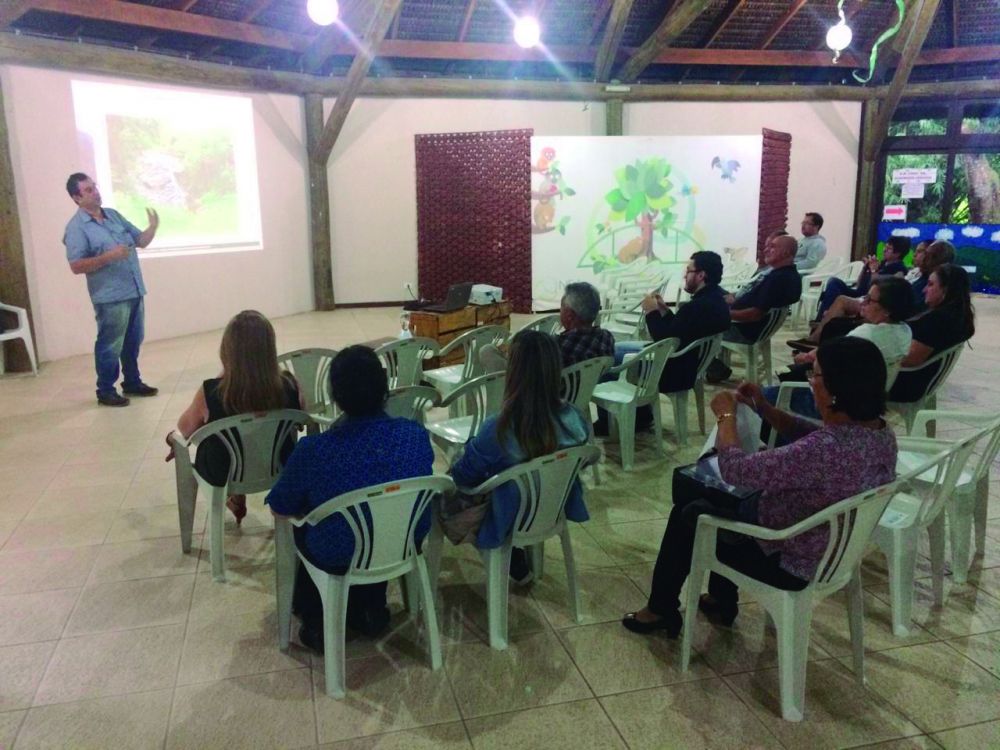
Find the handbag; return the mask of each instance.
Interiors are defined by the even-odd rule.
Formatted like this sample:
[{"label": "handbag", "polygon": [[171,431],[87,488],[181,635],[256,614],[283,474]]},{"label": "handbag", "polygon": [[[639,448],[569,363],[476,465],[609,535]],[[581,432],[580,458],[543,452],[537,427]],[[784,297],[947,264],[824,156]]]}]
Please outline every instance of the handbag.
[{"label": "handbag", "polygon": [[754,505],[762,490],[755,490],[737,487],[727,483],[719,476],[717,458],[714,453],[703,457],[695,463],[674,468],[672,479],[672,496],[674,505],[682,506],[697,500],[705,501],[719,511],[718,515],[730,517],[741,515],[740,508],[745,505]]}]

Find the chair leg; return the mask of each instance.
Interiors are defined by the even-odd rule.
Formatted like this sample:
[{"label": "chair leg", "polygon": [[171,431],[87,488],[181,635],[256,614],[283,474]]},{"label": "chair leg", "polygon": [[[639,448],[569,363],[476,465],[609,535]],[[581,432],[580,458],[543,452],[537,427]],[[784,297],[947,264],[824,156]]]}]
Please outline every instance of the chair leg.
[{"label": "chair leg", "polygon": [[224,525],[225,503],[225,488],[214,488],[211,499],[209,524],[210,540],[210,552],[213,580],[217,582],[222,582],[226,581],[224,550]]},{"label": "chair leg", "polygon": [[848,616],[855,678],[859,684],[865,685],[864,664],[865,657],[864,646],[864,616],[863,593],[860,575],[860,568],[854,572],[848,586]]},{"label": "chair leg", "polygon": [[912,608],[917,547],[916,531],[912,529],[891,529],[891,544],[887,556],[893,629],[894,634],[901,637],[909,635],[912,619]]},{"label": "chair leg", "polygon": [[421,586],[418,574],[415,567],[410,572],[401,577],[401,587],[404,607],[411,619],[419,613],[421,604],[420,590]]},{"label": "chair leg", "polygon": [[746,371],[747,381],[751,383],[759,383],[758,376],[758,369],[757,365],[758,353],[756,345],[751,345],[746,347]]},{"label": "chair leg", "polygon": [[702,435],[707,435],[706,429],[705,402],[704,381],[699,381],[695,383],[694,390],[697,410],[697,414],[700,431]]},{"label": "chair leg", "polygon": [[618,434],[623,469],[630,472],[634,466],[635,438],[634,426],[635,422],[635,405],[626,405],[615,416],[615,421],[618,426]]},{"label": "chair leg", "polygon": [[770,339],[760,344],[764,370],[763,377],[767,384],[769,386],[773,385],[773,378],[772,357],[771,342]]},{"label": "chair leg", "polygon": [[779,676],[782,716],[786,721],[802,721],[804,714],[805,688],[807,665],[807,658],[812,615],[812,603],[810,595],[783,595],[779,614],[775,621],[777,633],[779,664]]},{"label": "chair leg", "polygon": [[276,591],[279,647],[283,651],[289,648],[292,613],[294,585],[298,562],[291,524],[285,519],[275,518]]},{"label": "chair leg", "polygon": [[679,447],[686,447],[688,443],[687,407],[688,405],[687,390],[682,392],[670,394],[670,399],[673,404],[675,428]]},{"label": "chair leg", "polygon": [[509,572],[511,552],[511,547],[509,543],[500,548],[481,551],[487,572],[487,591],[489,640],[491,648],[502,651],[507,649]]},{"label": "chair leg", "polygon": [[27,323],[25,323],[25,334],[23,338],[33,375],[38,376],[38,367],[31,333]]},{"label": "chair leg", "polygon": [[988,518],[989,484],[989,474],[987,470],[983,475],[975,489],[973,512],[976,554],[982,555],[985,551],[986,539],[986,530]]},{"label": "chair leg", "polygon": [[345,658],[346,646],[345,642],[346,622],[349,587],[342,576],[325,575],[325,580],[316,581],[321,591],[326,589],[326,595],[323,599],[324,658],[326,694],[336,699],[343,699],[346,693],[345,678]]},{"label": "chair leg", "polygon": [[568,523],[564,523],[560,534],[560,538],[566,570],[570,601],[574,622],[581,623],[581,612],[580,597],[575,562]]},{"label": "chair leg", "polygon": [[945,542],[945,517],[943,513],[939,513],[938,517],[927,527],[930,543],[932,578],[932,585],[934,601],[934,605],[938,607],[943,606],[944,594],[944,564]]},{"label": "chair leg", "polygon": [[433,592],[437,594],[443,547],[443,531],[439,518],[438,507],[435,500],[435,504],[432,508],[432,521],[431,528],[423,543],[423,552],[426,562]]},{"label": "chair leg", "polygon": [[657,394],[650,405],[652,413],[654,425],[655,444],[658,451],[667,452],[663,443],[662,414],[659,395]]},{"label": "chair leg", "polygon": [[693,565],[686,584],[686,603],[684,613],[681,650],[681,670],[686,673],[689,669],[693,640],[696,627],[699,597],[705,582],[708,572],[697,561],[697,546],[693,554]]},{"label": "chair leg", "polygon": [[542,580],[544,573],[544,560],[545,556],[544,547],[544,541],[530,547],[529,550],[533,580],[538,581]]},{"label": "chair leg", "polygon": [[441,642],[435,600],[426,563],[423,556],[417,556],[416,561],[416,571],[424,616],[424,622],[427,635],[427,644],[432,670],[439,670],[442,663]]},{"label": "chair leg", "polygon": [[948,532],[951,549],[951,566],[954,582],[958,584],[966,584],[971,560],[971,539],[972,533],[974,496],[969,493],[956,493],[954,502],[946,507]]},{"label": "chair leg", "polygon": [[180,533],[183,553],[190,553],[191,549],[194,519],[198,489],[197,481],[191,471],[189,461],[184,466],[181,459],[175,457],[175,473]]}]

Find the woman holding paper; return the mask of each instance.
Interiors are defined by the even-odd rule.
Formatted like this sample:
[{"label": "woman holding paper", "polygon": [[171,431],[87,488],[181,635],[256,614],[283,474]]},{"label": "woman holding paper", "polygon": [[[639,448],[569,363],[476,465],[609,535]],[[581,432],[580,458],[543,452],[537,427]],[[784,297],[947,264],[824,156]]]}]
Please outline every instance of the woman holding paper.
[{"label": "woman holding paper", "polygon": [[[719,472],[722,480],[743,490],[760,490],[760,494],[742,502],[735,514],[739,520],[774,529],[786,528],[843,499],[892,480],[895,475],[896,443],[894,434],[881,417],[885,410],[886,364],[877,347],[869,341],[848,336],[821,344],[810,380],[823,425],[818,426],[767,404],[758,385],[745,384],[737,391],[718,392],[710,405],[718,420],[717,447]],[[632,632],[645,634],[664,629],[670,638],[677,638],[682,627],[679,594],[689,571],[698,515],[718,511],[706,501],[694,500],[673,507],[654,570],[651,592],[646,607],[625,615],[621,623]],[[761,542],[744,537],[719,541],[718,557],[732,567],[769,584],[787,590],[802,590],[812,580],[829,538],[825,525],[778,544]],[[748,405],[792,443],[770,451],[747,453],[740,446],[736,415],[738,402]],[[730,626],[737,615],[738,589],[732,582],[714,574],[698,607],[712,619]]]}]

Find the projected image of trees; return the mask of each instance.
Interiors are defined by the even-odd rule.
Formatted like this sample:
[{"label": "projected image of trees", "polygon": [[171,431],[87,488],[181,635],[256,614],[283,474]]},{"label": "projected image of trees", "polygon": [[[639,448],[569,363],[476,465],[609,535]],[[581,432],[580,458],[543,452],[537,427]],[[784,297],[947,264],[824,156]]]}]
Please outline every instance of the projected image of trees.
[{"label": "projected image of trees", "polygon": [[106,114],[106,124],[115,208],[142,228],[145,224],[145,206],[154,207],[159,213],[161,221],[157,239],[166,243],[189,242],[195,238],[206,243],[235,236],[239,233],[239,213],[234,148],[231,130],[206,128],[194,130],[178,127],[163,119]]}]

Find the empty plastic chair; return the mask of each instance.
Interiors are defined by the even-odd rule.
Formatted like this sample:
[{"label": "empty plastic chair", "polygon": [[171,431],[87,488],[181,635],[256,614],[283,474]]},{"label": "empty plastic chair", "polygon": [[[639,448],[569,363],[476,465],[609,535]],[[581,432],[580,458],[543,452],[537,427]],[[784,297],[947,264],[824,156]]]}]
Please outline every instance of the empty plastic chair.
[{"label": "empty plastic chair", "polygon": [[[281,454],[286,442],[301,429],[316,425],[311,416],[299,410],[277,410],[258,415],[244,414],[213,421],[199,429],[186,440],[177,431],[171,434],[170,441],[175,453],[175,474],[177,486],[179,521],[183,553],[190,552],[196,498],[199,490],[209,498],[209,542],[213,580],[225,581],[225,567],[223,543],[225,503],[228,496],[269,491],[277,480],[283,467]],[[218,488],[207,482],[196,470],[191,452],[209,437],[219,440],[229,454],[229,476],[225,485]]]},{"label": "empty plastic chair", "polygon": [[462,350],[463,361],[459,364],[443,366],[423,372],[423,380],[438,390],[444,398],[457,387],[483,374],[479,356],[479,349],[489,344],[500,346],[506,341],[508,331],[503,326],[487,325],[470,330],[457,337],[440,350],[439,356],[442,363],[455,352]]},{"label": "empty plastic chair", "polygon": [[[320,592],[323,608],[324,657],[326,693],[335,698],[345,697],[345,634],[349,586],[373,584],[406,576],[406,590],[418,595],[423,615],[431,666],[435,671],[441,667],[441,647],[435,602],[425,560],[416,545],[415,534],[418,522],[434,496],[455,489],[450,477],[436,475],[390,482],[360,489],[332,498],[301,519],[275,518],[277,592],[278,596],[279,646],[283,651],[289,646],[294,581],[298,562],[303,564]],[[316,567],[297,550],[291,527],[315,526],[335,514],[340,514],[354,534],[354,555],[351,565],[343,575],[336,575]]]},{"label": "empty plastic chair", "polygon": [[432,442],[442,450],[450,461],[461,448],[476,434],[487,417],[498,414],[502,405],[506,373],[500,372],[475,378],[453,390],[439,405],[442,409],[460,405],[462,416],[450,416],[445,419],[427,422],[425,426],[431,435]]},{"label": "empty plastic chair", "polygon": [[332,349],[318,348],[308,348],[296,350],[279,355],[278,360],[279,366],[291,372],[295,377],[300,386],[306,411],[324,428],[329,426],[340,413],[331,396],[329,372],[330,364],[338,352]]},{"label": "empty plastic chair", "polygon": [[433,339],[420,337],[410,337],[389,342],[378,347],[374,350],[387,372],[389,389],[393,389],[419,385],[422,379],[424,361],[438,355],[438,345]]},{"label": "empty plastic chair", "polygon": [[0,331],[0,343],[20,339],[24,343],[31,366],[33,374],[37,376],[38,369],[32,334],[26,309],[6,304],[0,303],[0,311],[15,313],[19,321],[16,328]]}]

